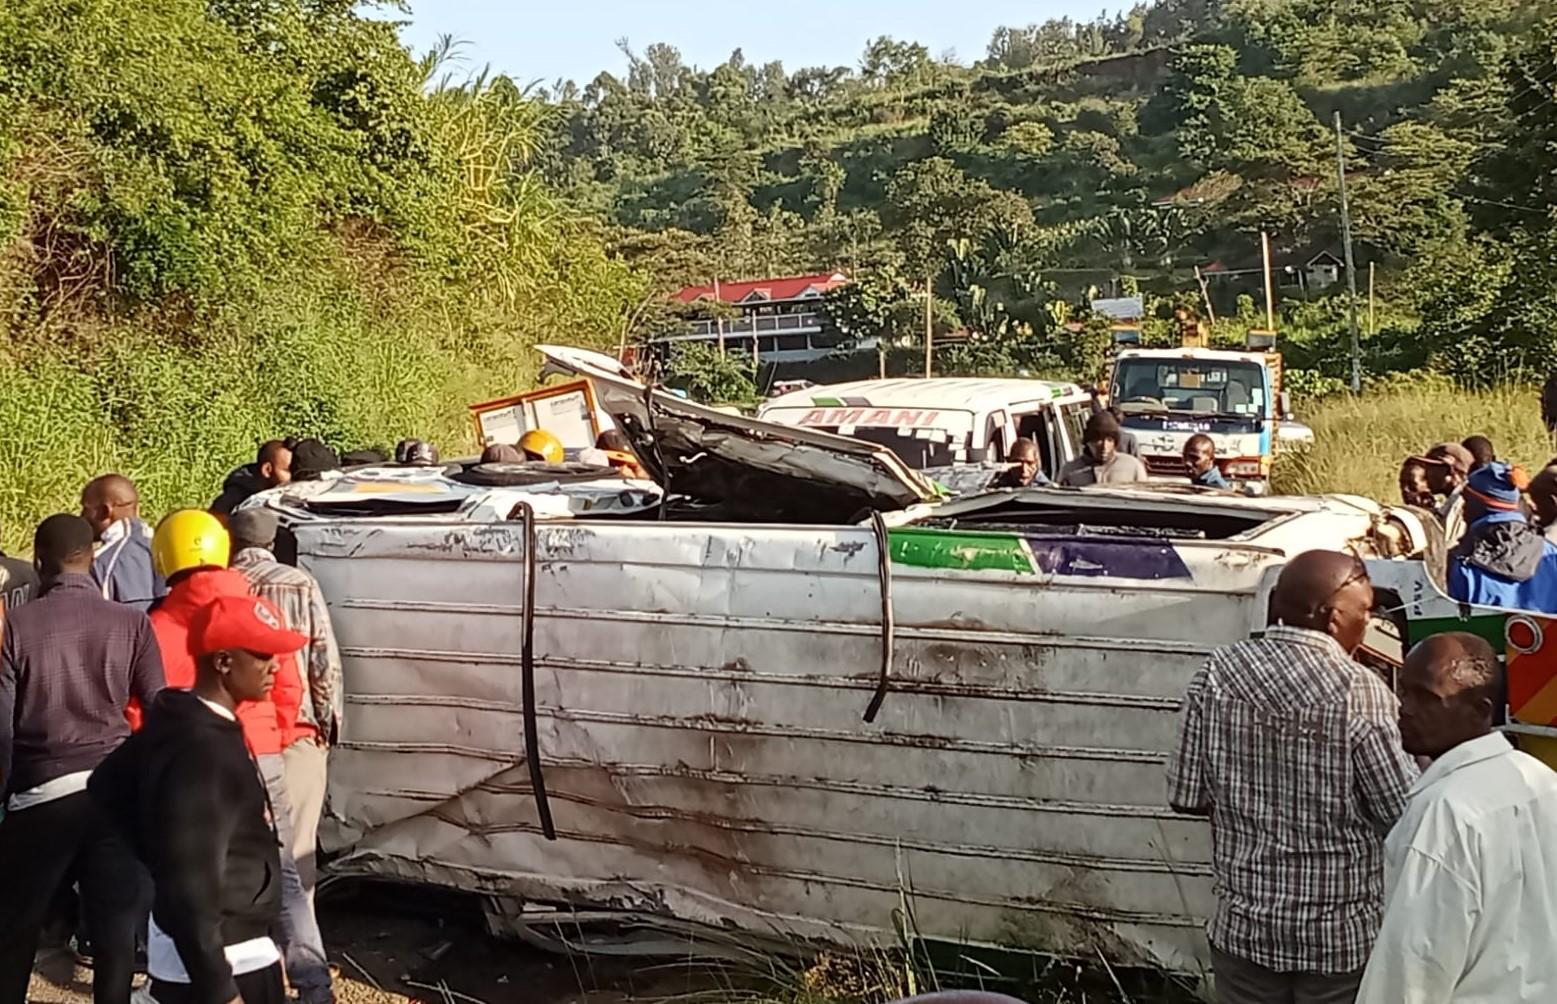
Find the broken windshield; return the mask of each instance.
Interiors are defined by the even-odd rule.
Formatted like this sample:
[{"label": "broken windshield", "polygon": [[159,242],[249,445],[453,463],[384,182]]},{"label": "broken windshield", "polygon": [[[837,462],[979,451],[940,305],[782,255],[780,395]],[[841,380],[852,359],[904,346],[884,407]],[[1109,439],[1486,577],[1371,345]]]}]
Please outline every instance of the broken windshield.
[{"label": "broken windshield", "polygon": [[885,428],[854,427],[844,434],[842,427],[814,427],[821,431],[848,435],[853,438],[887,447],[910,467],[917,470],[954,464],[957,451],[966,449],[966,436],[959,441],[952,441],[949,434],[938,430],[920,430]]},{"label": "broken windshield", "polygon": [[1122,413],[1139,415],[1168,414],[1247,418],[1263,418],[1268,408],[1262,368],[1253,362],[1188,358],[1135,358],[1119,360],[1111,390],[1112,399]]}]

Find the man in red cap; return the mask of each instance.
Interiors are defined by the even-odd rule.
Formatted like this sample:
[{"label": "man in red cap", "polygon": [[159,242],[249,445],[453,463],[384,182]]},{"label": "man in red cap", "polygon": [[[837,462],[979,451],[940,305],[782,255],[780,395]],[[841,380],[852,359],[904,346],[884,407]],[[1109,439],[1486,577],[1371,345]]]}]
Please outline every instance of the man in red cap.
[{"label": "man in red cap", "polygon": [[[283,751],[295,724],[302,697],[302,682],[293,652],[281,653],[270,692],[246,703],[236,712],[242,733],[256,760],[275,812],[283,845],[281,878],[284,945],[288,977],[304,1004],[334,1004],[332,977],[317,920],[294,859],[289,792],[286,785]],[[149,617],[163,654],[168,687],[192,687],[197,676],[197,653],[193,647],[194,625],[214,601],[233,597],[252,598],[253,592],[242,572],[226,567],[231,554],[230,534],[213,515],[199,510],[179,510],[166,516],[157,527],[151,546],[157,567],[168,583],[168,593]]]},{"label": "man in red cap", "polygon": [[155,895],[147,953],[152,996],[161,1004],[281,1004],[286,1000],[280,950],[270,936],[281,920],[281,868],[279,844],[266,791],[237,719],[239,705],[264,700],[274,682],[278,656],[296,651],[307,639],[284,628],[278,609],[258,596],[217,596],[197,613],[190,630],[190,648],[196,655],[196,676],[191,690],[164,689],[147,708],[143,727],[92,773],[87,791],[126,834],[153,877]]}]

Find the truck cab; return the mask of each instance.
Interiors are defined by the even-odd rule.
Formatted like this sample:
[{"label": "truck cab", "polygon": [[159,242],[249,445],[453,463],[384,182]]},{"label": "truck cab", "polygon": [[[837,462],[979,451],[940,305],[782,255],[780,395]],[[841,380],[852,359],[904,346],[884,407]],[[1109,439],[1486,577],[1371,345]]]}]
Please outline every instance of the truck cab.
[{"label": "truck cab", "polygon": [[1222,350],[1187,347],[1172,349],[1125,349],[1116,354],[1109,386],[1110,401],[1121,416],[1121,425],[1136,436],[1141,460],[1154,479],[1188,479],[1182,455],[1187,441],[1196,434],[1207,434],[1215,444],[1217,465],[1224,477],[1237,486],[1260,494],[1268,489],[1279,424],[1286,411],[1281,386],[1281,355],[1275,352]]}]

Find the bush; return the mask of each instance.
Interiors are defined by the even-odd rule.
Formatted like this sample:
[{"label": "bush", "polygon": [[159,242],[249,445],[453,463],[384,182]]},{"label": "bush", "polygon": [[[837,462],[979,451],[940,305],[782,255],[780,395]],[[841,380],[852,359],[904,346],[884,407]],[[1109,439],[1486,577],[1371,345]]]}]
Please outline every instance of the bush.
[{"label": "bush", "polygon": [[148,516],[211,500],[229,468],[250,460],[259,441],[281,435],[316,435],[341,448],[388,444],[408,435],[437,440],[448,454],[471,445],[465,405],[531,385],[537,365],[530,348],[539,340],[614,347],[629,306],[644,299],[644,282],[607,254],[596,232],[553,195],[529,166],[543,135],[544,109],[503,78],[434,86],[435,62],[420,65],[400,46],[393,23],[371,18],[371,6],[312,0],[241,2],[102,0],[12,0],[0,6],[0,385],[0,540],[24,548],[38,518],[75,507],[84,481],[112,469],[139,481]]},{"label": "bush", "polygon": [[756,387],[756,367],[750,355],[743,351],[720,352],[715,345],[697,342],[675,343],[666,373],[666,384],[684,391],[694,400],[705,404],[748,406],[754,404],[758,397]]}]

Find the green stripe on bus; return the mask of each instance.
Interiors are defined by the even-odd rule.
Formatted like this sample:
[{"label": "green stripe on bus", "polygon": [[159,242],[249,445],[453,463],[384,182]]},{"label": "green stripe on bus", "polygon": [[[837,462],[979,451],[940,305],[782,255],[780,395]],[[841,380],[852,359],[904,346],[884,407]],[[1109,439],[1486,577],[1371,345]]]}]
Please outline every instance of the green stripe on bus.
[{"label": "green stripe on bus", "polygon": [[999,570],[1030,574],[1034,571],[1029,552],[1019,537],[1008,534],[957,532],[926,529],[897,529],[890,533],[890,551],[893,562],[914,567],[969,570]]},{"label": "green stripe on bus", "polygon": [[1505,650],[1505,615],[1501,613],[1477,613],[1465,620],[1457,616],[1417,619],[1408,621],[1408,647],[1432,635],[1451,632],[1465,632],[1484,638],[1498,654]]}]

